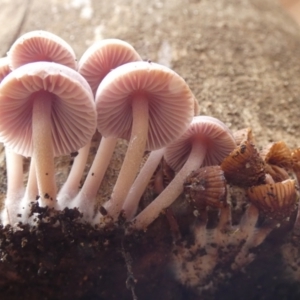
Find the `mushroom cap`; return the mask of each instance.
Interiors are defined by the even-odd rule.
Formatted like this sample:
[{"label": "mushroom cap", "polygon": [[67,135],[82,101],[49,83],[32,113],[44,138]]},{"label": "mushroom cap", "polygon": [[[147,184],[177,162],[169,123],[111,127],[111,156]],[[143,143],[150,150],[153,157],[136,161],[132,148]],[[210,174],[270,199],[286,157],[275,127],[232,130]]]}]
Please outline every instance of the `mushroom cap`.
[{"label": "mushroom cap", "polygon": [[66,154],[77,150],[86,144],[90,140],[96,129],[96,114],[92,91],[84,78],[77,72],[70,68],[59,64],[46,62],[36,62],[22,66],[8,74],[0,84],[0,134],[1,140],[10,148],[17,153],[27,156],[31,156],[33,152],[32,141],[32,114],[33,100],[37,93],[49,93],[53,95],[52,99],[52,127],[53,147],[55,156]]},{"label": "mushroom cap", "polygon": [[284,181],[272,184],[268,184],[250,187],[247,191],[248,200],[255,205],[258,209],[263,211],[268,217],[273,218],[279,220],[289,217],[296,207],[297,194],[296,189],[295,180],[288,179]]},{"label": "mushroom cap", "polygon": [[279,141],[277,142],[271,143],[263,148],[260,153],[260,154],[266,163],[269,164],[274,165],[290,170],[292,169],[293,161],[293,160],[290,148],[283,141]]},{"label": "mushroom cap", "polygon": [[138,61],[142,60],[140,56],[132,46],[128,43],[124,41],[117,39],[105,39],[95,43],[87,49],[79,61],[78,66],[78,71],[87,81],[90,85],[94,94],[95,94],[98,87],[100,83],[107,74],[113,69],[121,65],[129,62]]},{"label": "mushroom cap", "polygon": [[186,179],[184,185],[184,192],[188,201],[194,208],[202,210],[207,206],[219,208],[225,207],[227,205],[226,198],[227,192],[226,185],[226,181],[222,170],[220,166],[205,166],[207,167],[202,167],[190,173],[190,174]]},{"label": "mushroom cap", "polygon": [[236,143],[230,131],[224,123],[217,119],[209,116],[195,116],[190,125],[184,134],[178,139],[166,147],[165,158],[168,164],[176,171],[180,170],[188,158],[192,148],[193,143],[196,139],[201,141],[207,148],[206,154],[202,166],[207,166],[219,164],[225,157],[229,155],[232,150],[236,147]]},{"label": "mushroom cap", "polygon": [[266,166],[262,158],[259,154],[258,150],[252,142],[251,143],[251,136],[250,139],[245,139],[221,162],[221,167],[225,174],[225,176],[229,183],[235,185],[243,187],[249,187],[255,185],[259,185],[265,183],[266,170]]},{"label": "mushroom cap", "polygon": [[60,63],[73,69],[77,69],[77,62],[75,54],[72,48],[68,43],[58,36],[46,31],[39,30],[26,33],[20,37],[14,42],[9,51],[7,55],[9,59],[11,69],[15,69],[25,64],[38,61],[44,61]]},{"label": "mushroom cap", "polygon": [[113,70],[103,79],[98,88],[95,99],[98,116],[97,126],[100,133],[105,137],[109,136],[119,138],[130,139],[132,123],[132,100],[134,96],[141,94],[149,100],[149,127],[146,148],[148,150],[160,149],[184,133],[192,119],[194,112],[194,105],[195,97],[184,80],[176,73],[167,67],[151,62],[139,61],[141,62],[131,62],[120,66]]}]

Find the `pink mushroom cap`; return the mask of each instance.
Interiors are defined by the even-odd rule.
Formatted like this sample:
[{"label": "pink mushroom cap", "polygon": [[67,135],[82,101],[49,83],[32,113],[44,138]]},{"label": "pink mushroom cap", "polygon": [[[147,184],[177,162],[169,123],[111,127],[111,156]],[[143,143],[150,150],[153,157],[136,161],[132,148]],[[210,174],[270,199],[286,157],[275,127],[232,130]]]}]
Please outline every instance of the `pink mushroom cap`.
[{"label": "pink mushroom cap", "polygon": [[167,67],[151,62],[139,61],[141,62],[131,62],[118,67],[109,73],[103,80],[99,86],[95,98],[98,115],[98,129],[101,134],[106,137],[110,136],[122,138],[129,140],[131,135],[132,121],[132,101],[135,96],[142,95],[148,99],[149,113],[149,127],[146,145],[146,150],[153,150],[161,148],[165,146],[183,133],[191,121],[194,114],[194,107],[195,97],[184,80],[176,73]]},{"label": "pink mushroom cap", "polygon": [[166,150],[164,155],[167,162],[171,167],[173,169],[177,171],[180,170],[188,158],[190,154],[193,145],[193,141],[196,139],[206,146],[206,153],[203,162],[201,166],[209,166],[219,164],[236,146],[233,136],[224,123],[217,119],[209,116],[195,116],[188,129],[181,137],[166,147]]},{"label": "pink mushroom cap", "polygon": [[53,142],[53,150],[55,156],[66,154],[77,150],[88,142],[91,138],[95,131],[96,125],[96,112],[91,89],[85,79],[77,72],[70,68],[59,64],[46,62],[35,62],[20,67],[8,74],[0,84],[0,135],[4,144],[16,152],[25,156],[32,156],[33,151],[32,142],[32,107],[33,99],[38,92],[46,92],[51,95],[52,107],[52,111],[51,115],[52,123],[51,127]]},{"label": "pink mushroom cap", "polygon": [[78,66],[78,72],[87,80],[95,94],[98,87],[100,83],[107,74],[113,69],[123,64],[134,61],[140,61],[142,60],[140,56],[132,46],[128,43],[124,41],[117,39],[105,39],[95,43],[86,50],[79,61]]},{"label": "pink mushroom cap", "polygon": [[46,31],[38,30],[26,33],[17,39],[13,44],[7,54],[10,62],[11,69],[15,69],[25,64],[33,62],[40,61],[56,62],[69,67],[73,69],[77,69],[77,62],[75,54],[72,48],[68,43],[58,36],[52,33]]}]

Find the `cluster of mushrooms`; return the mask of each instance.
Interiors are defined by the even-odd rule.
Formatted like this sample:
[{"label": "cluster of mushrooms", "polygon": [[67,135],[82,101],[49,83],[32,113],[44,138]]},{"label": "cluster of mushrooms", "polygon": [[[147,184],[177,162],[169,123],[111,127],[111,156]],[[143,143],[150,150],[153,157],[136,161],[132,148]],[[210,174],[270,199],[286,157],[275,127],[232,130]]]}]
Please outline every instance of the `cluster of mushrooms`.
[{"label": "cluster of mushrooms", "polygon": [[[275,227],[297,211],[297,183],[300,178],[300,149],[292,151],[282,142],[274,143],[259,152],[255,145],[251,130],[247,129],[232,133],[220,120],[209,116],[199,116],[198,103],[184,79],[169,68],[150,61],[144,61],[131,45],[121,40],[109,39],[97,42],[85,51],[78,63],[72,48],[58,36],[45,31],[35,31],[25,34],[15,41],[7,55],[0,60],[0,140],[5,146],[7,169],[7,195],[1,217],[1,224],[14,226],[20,222],[32,224],[34,220],[31,211],[32,204],[37,202],[41,206],[55,209],[76,208],[82,213],[82,220],[96,226],[108,226],[122,218],[126,221],[126,234],[145,229],[165,211],[174,237],[174,248],[172,252],[172,266],[175,276],[182,284],[201,290],[211,284],[208,278],[222,257],[232,261],[231,269],[241,269],[254,259],[250,249],[258,246]],[[118,139],[128,139],[128,148],[110,198],[99,209],[95,209],[97,193],[110,162]],[[192,245],[185,240],[177,223],[170,217],[168,209],[179,196],[184,197],[192,211],[194,220],[189,226],[194,238]],[[55,179],[54,158],[79,151],[63,186],[58,191]],[[80,186],[89,153],[92,138],[97,129],[102,138],[90,169],[81,188]],[[150,183],[157,195],[153,201],[144,208],[140,209],[140,199]],[[31,157],[27,186],[23,185],[23,157]],[[240,199],[231,199],[231,189],[240,189]],[[208,228],[209,219],[217,214],[217,222],[213,228]],[[260,215],[264,216],[263,226],[257,227],[257,221]],[[300,229],[300,217],[296,216],[295,231]]]}]

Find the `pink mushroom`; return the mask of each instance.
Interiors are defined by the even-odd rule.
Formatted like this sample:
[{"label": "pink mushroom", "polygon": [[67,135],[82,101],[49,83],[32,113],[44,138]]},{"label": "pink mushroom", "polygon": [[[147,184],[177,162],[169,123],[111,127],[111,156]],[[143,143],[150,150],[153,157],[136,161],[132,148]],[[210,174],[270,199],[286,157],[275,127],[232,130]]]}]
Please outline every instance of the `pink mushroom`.
[{"label": "pink mushroom", "polygon": [[[105,39],[94,44],[88,48],[81,58],[78,65],[78,71],[87,81],[91,87],[94,94],[104,77],[113,69],[123,64],[134,61],[141,61],[141,58],[131,45],[123,41],[116,39]],[[108,166],[118,138],[108,138],[102,137],[97,153],[83,186],[78,196],[74,200],[71,205],[79,208],[87,219],[91,218],[93,214],[96,195]],[[79,153],[76,157],[69,175],[58,196],[64,204],[70,206],[69,201],[74,198],[78,192],[81,178],[85,167],[90,146],[89,142],[84,148],[80,149]]]},{"label": "pink mushroom", "polygon": [[174,170],[178,171],[175,177],[162,193],[139,214],[131,222],[133,228],[140,230],[145,228],[155,220],[164,209],[170,206],[183,191],[183,183],[189,173],[197,169],[201,166],[214,165],[219,164],[236,146],[235,140],[227,127],[220,120],[207,116],[196,116],[193,120],[188,129],[180,138],[166,147],[165,158],[167,162]]},{"label": "pink mushroom", "polygon": [[[25,64],[38,61],[44,61],[60,63],[60,64],[65,65],[73,69],[77,69],[77,62],[75,54],[70,45],[58,36],[49,32],[40,30],[36,31],[32,31],[24,34],[15,41],[9,50],[7,58],[9,62],[11,69],[15,69]],[[31,161],[28,182],[25,193],[20,205],[22,210],[22,214],[19,214],[25,222],[30,210],[30,204],[38,193],[38,188],[37,186],[35,164],[33,158]]]},{"label": "pink mushroom", "polygon": [[193,116],[194,112],[194,97],[187,84],[178,74],[166,67],[150,62],[133,62],[121,66],[111,71],[103,80],[99,86],[96,95],[96,105],[98,113],[98,130],[105,137],[118,137],[128,139],[129,143],[126,155],[110,199],[105,205],[108,214],[115,220],[118,216],[122,208],[123,203],[134,180],[139,169],[140,165],[145,149],[152,150],[162,148],[179,136],[185,131]]},{"label": "pink mushroom", "polygon": [[26,33],[17,39],[13,44],[7,54],[10,62],[10,66],[12,70],[13,70],[25,64],[32,62],[41,61],[55,62],[69,67],[73,69],[77,69],[77,62],[75,54],[72,48],[68,43],[58,36],[46,31],[38,30]]},{"label": "pink mushroom", "polygon": [[53,157],[58,155],[67,154],[80,148],[90,140],[95,130],[96,124],[96,115],[92,92],[84,78],[78,73],[70,68],[59,64],[47,62],[37,62],[24,65],[11,72],[2,82],[0,86],[0,135],[5,145],[11,148],[17,153],[27,156],[32,156],[35,163],[41,205],[55,206],[56,192]]}]

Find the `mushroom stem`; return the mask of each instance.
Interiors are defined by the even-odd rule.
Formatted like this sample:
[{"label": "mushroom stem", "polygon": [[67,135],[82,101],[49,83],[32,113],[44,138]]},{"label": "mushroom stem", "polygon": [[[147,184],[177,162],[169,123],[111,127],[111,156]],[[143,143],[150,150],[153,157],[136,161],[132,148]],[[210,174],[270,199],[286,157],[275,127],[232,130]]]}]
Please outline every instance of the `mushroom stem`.
[{"label": "mushroom stem", "polygon": [[40,202],[42,206],[48,206],[52,207],[55,205],[56,197],[56,188],[54,172],[54,153],[52,141],[51,124],[51,114],[52,96],[47,93],[38,93],[34,100],[32,114],[32,124],[33,146],[33,156],[36,166],[36,173],[38,186],[39,190]]},{"label": "mushroom stem", "polygon": [[131,136],[126,154],[110,199],[105,206],[109,215],[115,220],[118,216],[122,208],[125,199],[128,193],[130,188],[134,181],[139,169],[145,149],[148,133],[149,124],[148,123],[149,116],[148,107],[148,101],[146,96],[140,94],[135,96],[132,102],[132,112],[133,116]]},{"label": "mushroom stem", "polygon": [[7,169],[7,199],[13,199],[19,196],[22,194],[24,189],[23,184],[23,156],[22,156],[7,148],[5,148],[6,161]]},{"label": "mushroom stem", "polygon": [[151,152],[147,160],[134,182],[126,198],[122,209],[123,209],[127,220],[132,219],[136,213],[138,207],[139,201],[149,182],[151,178],[163,156],[165,149],[166,148],[162,148]]},{"label": "mushroom stem", "polygon": [[[245,241],[240,250],[237,254],[234,262],[232,265],[232,269],[240,269],[245,266],[252,262],[255,256],[250,250],[253,248],[258,247],[266,238],[269,234],[276,226],[278,222],[275,220],[270,220],[257,229],[255,225],[257,221],[256,212],[251,208],[252,212],[244,219],[248,219],[249,225],[247,226],[242,226],[247,233],[247,236],[244,235],[243,238]],[[253,216],[249,218],[252,213]],[[258,212],[257,208],[255,208],[257,211]]]},{"label": "mushroom stem", "polygon": [[202,164],[205,157],[206,151],[206,146],[202,142],[195,140],[188,158],[184,165],[171,182],[154,201],[149,204],[139,215],[132,220],[132,224],[133,228],[139,230],[144,229],[155,220],[164,209],[170,206],[183,191],[183,185],[184,181],[189,173],[199,168]]},{"label": "mushroom stem", "polygon": [[35,165],[34,159],[32,158],[30,163],[30,167],[29,172],[27,184],[25,192],[25,197],[29,203],[36,200],[36,199],[38,195],[38,190],[36,174]]},{"label": "mushroom stem", "polygon": [[32,157],[31,159],[30,166],[27,184],[26,187],[24,196],[21,201],[20,205],[21,209],[22,221],[24,223],[28,223],[30,217],[31,211],[31,203],[34,203],[36,200],[37,202],[38,190],[36,174],[34,159]]},{"label": "mushroom stem", "polygon": [[57,196],[60,208],[63,209],[69,205],[74,198],[78,193],[80,185],[80,181],[82,177],[86,164],[90,148],[91,142],[90,140],[85,146],[79,149],[78,153],[73,162],[70,172],[66,181],[63,185],[59,192]]},{"label": "mushroom stem", "polygon": [[258,210],[253,204],[249,204],[240,222],[240,234],[242,235],[241,239],[247,238],[249,236],[254,232],[259,215],[259,211]]},{"label": "mushroom stem", "polygon": [[117,138],[107,137],[109,138],[102,137],[102,138],[92,165],[87,176],[83,186],[79,193],[72,203],[72,207],[78,207],[80,211],[84,214],[85,219],[89,219],[93,217],[94,207],[97,193],[109,164],[115,148],[117,142]]},{"label": "mushroom stem", "polygon": [[7,148],[5,148],[6,161],[7,175],[7,191],[4,208],[5,208],[1,216],[2,223],[5,225],[9,223],[9,224],[13,224],[21,220],[16,219],[19,212],[18,208],[19,202],[22,197],[24,192],[23,179],[23,158],[22,156]]}]

